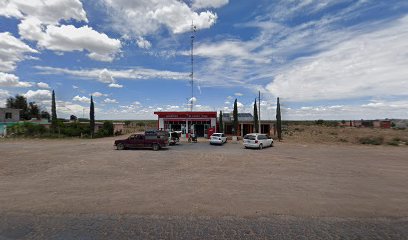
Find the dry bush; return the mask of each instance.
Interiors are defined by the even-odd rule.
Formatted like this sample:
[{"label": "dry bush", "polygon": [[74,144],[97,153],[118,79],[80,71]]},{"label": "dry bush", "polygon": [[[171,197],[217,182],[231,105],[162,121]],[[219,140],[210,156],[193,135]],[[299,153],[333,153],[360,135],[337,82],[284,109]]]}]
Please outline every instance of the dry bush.
[{"label": "dry bush", "polygon": [[309,143],[338,144],[362,144],[363,142],[366,144],[383,144],[385,143],[393,145],[408,145],[408,130],[383,129],[375,128],[365,128],[343,127],[332,127],[321,125],[292,125],[288,124],[288,128],[286,133],[283,137],[284,140],[288,142],[293,142],[306,144]]}]

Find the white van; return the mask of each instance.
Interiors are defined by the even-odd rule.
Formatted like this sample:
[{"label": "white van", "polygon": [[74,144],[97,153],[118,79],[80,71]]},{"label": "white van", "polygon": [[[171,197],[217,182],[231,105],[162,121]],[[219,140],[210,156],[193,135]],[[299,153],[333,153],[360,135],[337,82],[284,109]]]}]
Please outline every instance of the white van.
[{"label": "white van", "polygon": [[273,147],[273,139],[269,136],[265,134],[253,133],[251,133],[244,136],[243,144],[245,148],[257,148],[262,149],[265,147]]}]

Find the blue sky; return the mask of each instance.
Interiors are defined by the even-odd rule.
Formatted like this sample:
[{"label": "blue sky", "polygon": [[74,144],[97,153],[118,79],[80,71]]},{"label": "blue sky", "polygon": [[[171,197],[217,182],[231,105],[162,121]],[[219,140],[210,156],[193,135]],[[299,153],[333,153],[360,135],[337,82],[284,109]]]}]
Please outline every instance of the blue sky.
[{"label": "blue sky", "polygon": [[58,113],[60,117],[88,115],[90,94],[94,96],[97,119],[155,119],[154,111],[181,111],[189,109],[191,102],[190,69],[190,27],[192,20],[197,29],[195,33],[194,110],[232,112],[233,101],[237,98],[240,112],[252,112],[254,99],[261,90],[261,118],[274,119],[276,97],[281,97],[284,119],[343,119],[408,118],[408,1],[354,0],[284,0],[280,1],[264,0],[255,1],[201,0],[180,1],[172,0],[99,0],[91,1],[69,0],[2,0],[0,4],[0,106],[10,96],[21,94],[49,110],[52,88],[56,92]]}]

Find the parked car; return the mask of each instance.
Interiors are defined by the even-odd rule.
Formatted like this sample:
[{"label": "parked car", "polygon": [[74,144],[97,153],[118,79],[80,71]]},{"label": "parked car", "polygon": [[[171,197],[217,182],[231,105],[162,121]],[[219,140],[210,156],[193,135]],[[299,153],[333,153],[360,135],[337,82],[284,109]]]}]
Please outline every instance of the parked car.
[{"label": "parked car", "polygon": [[221,144],[221,145],[227,142],[227,138],[224,133],[213,133],[210,138],[210,143],[211,145],[216,144]]},{"label": "parked car", "polygon": [[169,145],[175,145],[179,143],[180,139],[180,137],[178,133],[174,131],[175,132],[169,132]]},{"label": "parked car", "polygon": [[245,135],[243,140],[243,144],[245,148],[257,148],[262,149],[265,147],[273,147],[273,139],[269,136],[265,134],[254,133],[250,133],[250,134]]},{"label": "parked car", "polygon": [[116,140],[114,143],[114,147],[115,145],[118,150],[123,150],[129,148],[134,148],[132,149],[141,148],[150,148],[156,151],[169,145],[169,135],[167,131],[147,131],[143,134],[134,134],[130,136],[126,139],[120,140]]}]

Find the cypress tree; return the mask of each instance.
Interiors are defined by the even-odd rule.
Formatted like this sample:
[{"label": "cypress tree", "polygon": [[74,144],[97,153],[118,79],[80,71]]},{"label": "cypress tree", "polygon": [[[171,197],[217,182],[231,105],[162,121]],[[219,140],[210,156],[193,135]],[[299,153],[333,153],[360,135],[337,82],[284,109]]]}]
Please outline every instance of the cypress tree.
[{"label": "cypress tree", "polygon": [[219,116],[219,130],[222,134],[224,132],[223,125],[223,118],[222,111],[220,111]]},{"label": "cypress tree", "polygon": [[56,130],[58,123],[57,115],[56,110],[56,106],[55,93],[53,89],[52,94],[52,98],[51,115],[51,124],[53,129]]},{"label": "cypress tree", "polygon": [[279,96],[277,99],[276,117],[276,124],[278,137],[279,141],[282,139],[282,131],[281,114],[280,105]]},{"label": "cypress tree", "polygon": [[234,120],[233,121],[233,126],[235,131],[235,135],[238,136],[238,124],[239,126],[238,119],[238,112],[237,103],[237,99],[235,99],[234,103],[233,116]]},{"label": "cypress tree", "polygon": [[259,126],[258,119],[259,121],[258,116],[258,111],[256,99],[255,98],[254,107],[254,116],[253,114],[254,122],[254,132],[257,133],[259,132]]},{"label": "cypress tree", "polygon": [[90,109],[90,131],[91,137],[93,137],[95,129],[95,121],[94,106],[93,97],[91,94]]}]

